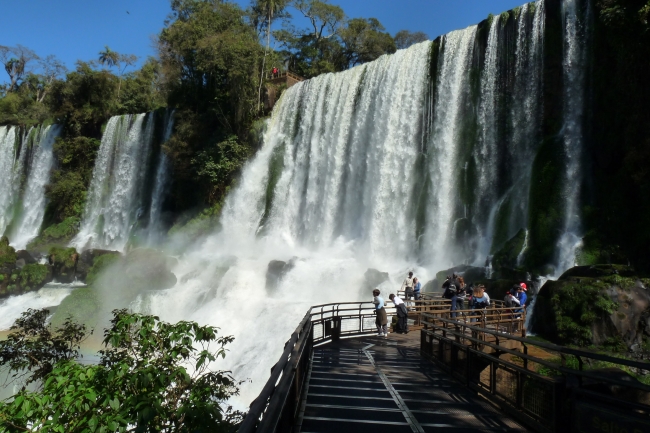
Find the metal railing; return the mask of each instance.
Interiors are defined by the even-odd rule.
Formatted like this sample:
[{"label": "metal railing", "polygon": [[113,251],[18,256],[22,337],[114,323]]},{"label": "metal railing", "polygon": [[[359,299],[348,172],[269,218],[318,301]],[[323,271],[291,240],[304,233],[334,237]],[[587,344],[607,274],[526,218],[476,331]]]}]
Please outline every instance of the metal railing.
[{"label": "metal railing", "polygon": [[[311,307],[285,345],[280,359],[271,369],[271,375],[260,394],[252,403],[248,414],[239,428],[238,433],[288,432],[292,430],[298,411],[306,378],[307,368],[314,346],[341,339],[377,333],[373,302],[349,302],[318,305]],[[409,315],[417,325],[424,314],[434,318],[444,317],[449,314],[450,300],[437,298],[408,302]],[[395,307],[386,305],[386,310],[389,317],[395,314]]]},{"label": "metal railing", "polygon": [[[434,298],[411,302],[409,316],[423,326],[420,339],[421,353],[436,363],[467,388],[485,396],[535,432],[550,433],[569,431],[592,431],[590,427],[580,430],[582,424],[594,421],[588,417],[595,406],[601,415],[603,405],[620,411],[631,426],[642,426],[640,431],[650,431],[650,405],[644,404],[598,391],[592,384],[603,384],[646,394],[650,403],[650,386],[614,377],[606,377],[582,367],[596,361],[650,373],[650,363],[638,362],[532,340],[524,337],[525,311],[503,307],[498,304],[484,310],[460,310],[457,317],[451,319],[450,302],[444,299]],[[314,346],[346,338],[376,333],[374,306],[370,301],[318,305],[311,307],[287,342],[280,360],[271,368],[271,375],[260,394],[253,402],[247,415],[239,428],[238,433],[274,433],[298,431],[297,423]],[[556,354],[562,359],[559,363],[528,354],[528,349],[533,346]],[[555,376],[545,376],[532,369],[535,364],[555,372]],[[579,361],[579,369],[567,367],[567,359],[572,356]],[[519,362],[499,358],[505,354],[516,356]],[[395,313],[394,307],[387,307],[389,317]],[[625,431],[637,431],[632,428]]]},{"label": "metal railing", "polygon": [[[423,329],[421,335],[421,353],[432,360],[471,390],[487,396],[489,400],[497,403],[511,415],[535,431],[549,433],[568,431],[593,431],[593,426],[580,430],[579,420],[580,407],[578,403],[587,401],[590,406],[603,405],[619,409],[630,415],[627,420],[637,417],[635,426],[650,422],[650,405],[624,400],[593,390],[599,386],[601,390],[617,387],[646,393],[650,392],[650,387],[639,382],[606,376],[583,369],[584,365],[597,361],[643,370],[650,372],[650,364],[638,362],[532,340],[485,327],[482,323],[468,323],[423,313]],[[559,355],[562,362],[558,363],[527,354],[531,345]],[[556,372],[555,376],[545,376],[531,369],[535,364]],[[566,362],[568,356],[575,356],[579,362],[579,369],[568,368]],[[504,354],[515,355],[521,362],[516,363],[499,358]],[[512,345],[513,341],[519,345],[518,350]]]}]

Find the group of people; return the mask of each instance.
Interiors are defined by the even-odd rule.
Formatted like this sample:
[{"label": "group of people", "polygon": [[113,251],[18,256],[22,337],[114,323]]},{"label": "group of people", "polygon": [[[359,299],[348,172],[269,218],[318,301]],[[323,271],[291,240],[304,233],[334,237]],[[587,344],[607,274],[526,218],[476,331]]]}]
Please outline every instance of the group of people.
[{"label": "group of people", "polygon": [[[467,285],[462,277],[455,273],[447,276],[445,281],[442,285],[444,298],[451,300],[451,317],[456,319],[458,310],[481,310],[490,306],[491,301],[484,285],[471,283]],[[512,308],[514,316],[519,318],[527,302],[527,286],[523,282],[512,287],[507,293],[504,299],[504,303],[507,308]],[[373,302],[375,306],[376,322],[379,336],[387,337],[388,333],[387,327],[388,319],[385,307],[385,302],[380,294],[380,290],[376,289],[373,292]],[[397,323],[395,327],[395,332],[402,333],[409,333],[407,320],[408,312],[406,304],[398,295],[390,294],[389,299],[395,306],[397,318]],[[412,299],[421,300],[421,284],[411,271],[409,272],[401,287],[406,300]]]},{"label": "group of people", "polygon": [[[388,321],[387,314],[385,308],[385,302],[380,293],[380,290],[376,289],[373,292],[373,302],[375,306],[375,310],[376,318],[375,322],[378,330],[378,336],[383,337],[387,337],[388,333],[387,325]],[[405,302],[397,295],[393,294],[389,294],[389,300],[392,301],[396,309],[397,323],[394,328],[394,332],[406,334],[409,332],[407,320],[408,314]]]},{"label": "group of people", "polygon": [[[456,319],[458,310],[478,310],[486,308],[490,305],[490,298],[486,290],[484,285],[480,284],[476,286],[472,284],[466,285],[462,276],[455,274],[448,276],[442,286],[444,290],[443,295],[444,298],[451,300],[451,317]],[[505,297],[504,302],[506,307],[511,308],[518,318],[527,302],[527,285],[523,282],[512,287]],[[467,309],[464,303],[467,302]]]}]

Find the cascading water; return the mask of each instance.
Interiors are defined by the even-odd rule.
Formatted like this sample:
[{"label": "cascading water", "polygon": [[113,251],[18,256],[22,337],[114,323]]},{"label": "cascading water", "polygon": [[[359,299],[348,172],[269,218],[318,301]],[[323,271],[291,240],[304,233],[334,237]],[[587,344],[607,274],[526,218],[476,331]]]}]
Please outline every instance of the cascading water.
[{"label": "cascading water", "polygon": [[121,251],[125,248],[139,216],[141,216],[146,202],[143,192],[150,158],[154,126],[154,114],[145,114],[117,116],[112,117],[107,124],[96,160],[80,231],[71,244],[79,248],[107,248]]},{"label": "cascading water", "polygon": [[16,167],[16,133],[18,128],[14,127],[0,126],[0,234],[4,233],[13,216],[13,206],[15,185],[14,184],[14,171]]},{"label": "cascading water", "polygon": [[430,258],[431,264],[436,263],[441,270],[451,264],[452,257],[449,252],[454,248],[450,244],[450,236],[455,210],[458,204],[457,184],[457,174],[459,164],[457,158],[464,110],[470,90],[469,81],[474,44],[477,30],[476,25],[463,30],[452,32],[442,38],[438,66],[438,79],[436,85],[436,99],[434,111],[431,140],[428,153],[429,174],[433,188],[432,193],[428,199],[428,216],[425,236],[427,248],[425,252]]},{"label": "cascading water", "polygon": [[579,206],[581,175],[581,164],[583,148],[583,122],[584,110],[587,44],[588,31],[587,24],[590,17],[590,5],[588,0],[583,10],[580,0],[564,0],[563,6],[564,53],[563,58],[564,102],[564,123],[562,132],[564,149],[564,189],[562,193],[564,200],[564,218],[563,231],[556,250],[557,254],[556,277],[560,276],[563,271],[575,265],[576,251],[581,245],[582,232]]},{"label": "cascading water", "polygon": [[[148,235],[150,243],[154,243],[159,234],[160,230],[159,224],[161,219],[161,213],[164,201],[170,182],[169,170],[170,170],[168,158],[165,152],[161,149],[158,159],[152,195],[150,213],[149,211]],[[174,111],[172,110],[167,112],[164,121],[162,144],[166,143],[171,136],[173,130],[174,120]]]},{"label": "cascading water", "polygon": [[35,131],[35,138],[31,145],[31,154],[28,167],[26,184],[22,198],[17,222],[10,238],[14,247],[18,249],[24,249],[29,241],[38,235],[44,216],[46,203],[45,188],[50,178],[53,161],[52,147],[61,130],[60,125],[53,125],[42,127]]}]

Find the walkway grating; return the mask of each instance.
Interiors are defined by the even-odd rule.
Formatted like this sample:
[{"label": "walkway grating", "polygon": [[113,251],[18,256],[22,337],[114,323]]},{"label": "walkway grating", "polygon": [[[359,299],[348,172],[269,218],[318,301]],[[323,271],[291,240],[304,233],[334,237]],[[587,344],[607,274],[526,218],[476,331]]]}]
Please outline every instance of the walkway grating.
[{"label": "walkway grating", "polygon": [[371,337],[344,340],[315,348],[311,363],[307,393],[299,421],[301,433],[413,433],[446,432],[460,433],[471,432],[523,432],[527,430],[480,398],[463,388],[433,364],[419,355],[419,333],[405,336],[391,334],[389,338]]}]

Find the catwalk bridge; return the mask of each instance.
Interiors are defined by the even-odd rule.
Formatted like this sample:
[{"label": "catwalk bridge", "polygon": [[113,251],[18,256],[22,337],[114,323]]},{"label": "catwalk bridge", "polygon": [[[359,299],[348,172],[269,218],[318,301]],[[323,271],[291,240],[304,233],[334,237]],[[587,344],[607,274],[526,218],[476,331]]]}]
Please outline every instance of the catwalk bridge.
[{"label": "catwalk bridge", "polygon": [[[641,373],[650,371],[650,364],[626,360],[550,344],[525,338],[525,313],[520,315],[498,302],[489,309],[478,312],[461,311],[458,318],[450,318],[449,303],[435,294],[410,304],[411,333],[391,334],[386,338],[376,336],[375,318],[372,303],[341,303],[315,306],[310,309],[286,344],[281,358],[271,370],[271,376],[240,427],[238,433],[318,433],[485,432],[583,432],[638,433],[650,431],[650,387],[622,372],[620,368]],[[593,369],[593,365],[606,365],[619,368]]]}]

